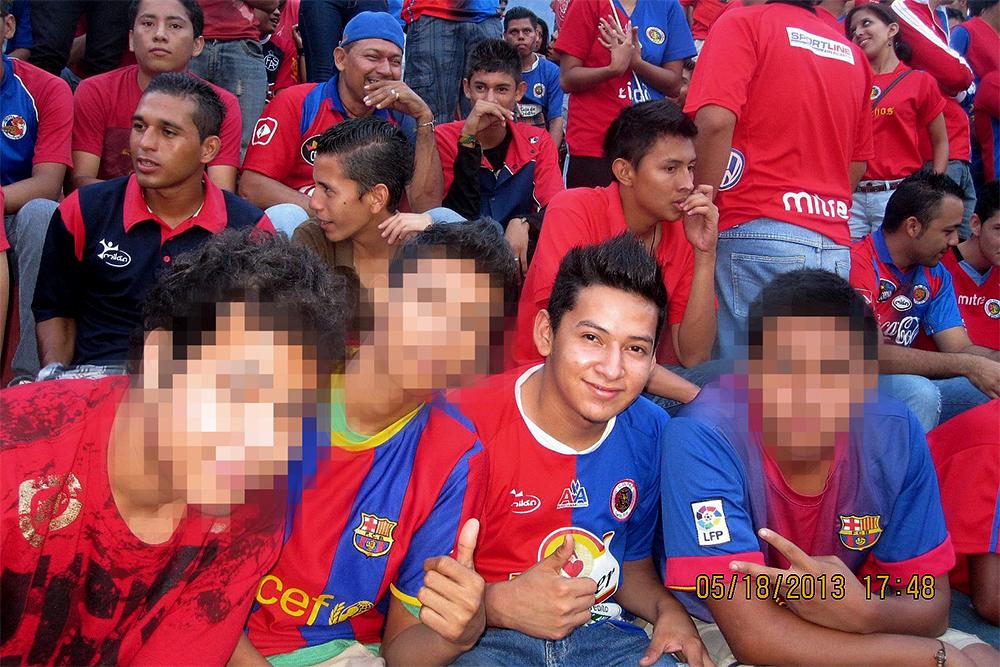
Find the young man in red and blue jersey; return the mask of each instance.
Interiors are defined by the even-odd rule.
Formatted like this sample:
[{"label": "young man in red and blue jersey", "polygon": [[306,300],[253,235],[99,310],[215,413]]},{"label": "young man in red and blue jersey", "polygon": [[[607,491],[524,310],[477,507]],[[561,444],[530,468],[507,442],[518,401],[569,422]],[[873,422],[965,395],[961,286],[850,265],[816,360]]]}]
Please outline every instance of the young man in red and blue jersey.
[{"label": "young man in red and blue jersey", "polygon": [[[234,657],[234,663],[263,655],[276,664],[317,664],[336,657],[381,655],[390,664],[447,664],[475,643],[483,629],[483,580],[472,570],[471,552],[475,545],[475,523],[462,530],[468,519],[480,517],[486,470],[484,449],[467,418],[437,391],[485,373],[491,332],[499,334],[504,305],[515,286],[513,257],[492,222],[479,221],[430,226],[404,245],[389,268],[387,279],[372,289],[374,326],[360,334],[361,344],[342,376],[335,378],[331,399],[318,424],[308,425],[303,467],[290,476],[291,505],[285,542],[276,567],[260,581],[247,635]],[[460,541],[454,558],[446,557]]]},{"label": "young man in red and blue jersey", "polygon": [[[559,665],[675,665],[668,653],[682,651],[691,665],[704,665],[704,651],[691,622],[679,603],[660,584],[651,551],[657,531],[660,486],[658,440],[669,418],[657,405],[639,396],[656,366],[655,348],[666,313],[666,292],[657,262],[632,234],[623,234],[599,244],[572,248],[561,262],[549,302],[535,317],[533,337],[544,362],[495,376],[479,386],[459,391],[459,403],[472,421],[490,458],[482,532],[475,557],[476,570],[486,580],[486,632],[476,647],[456,662],[463,665],[542,665],[555,653]],[[653,624],[652,638],[626,619],[633,614]]]},{"label": "young man in red and blue jersey", "polygon": [[[880,387],[892,396],[908,403],[927,430],[963,411],[1000,395],[1000,351],[973,344],[960,314],[950,273],[940,261],[958,242],[958,231],[962,218],[962,189],[947,176],[923,171],[904,179],[888,201],[882,227],[852,246],[851,283],[875,310],[884,343],[880,349]],[[915,350],[912,345],[921,329],[932,338],[939,351]]]},{"label": "young man in red and blue jersey", "polygon": [[310,217],[309,198],[315,185],[313,174],[316,141],[324,131],[348,117],[376,115],[403,128],[415,149],[415,173],[407,190],[408,208],[417,213],[440,205],[442,196],[441,166],[434,139],[434,117],[427,105],[402,79],[404,35],[396,19],[385,12],[361,12],[346,24],[342,41],[333,54],[337,72],[324,84],[309,83],[293,86],[279,92],[269,103],[256,126],[244,161],[239,193],[268,212],[277,229],[290,237],[298,225]]},{"label": "young man in red and blue jersey", "polygon": [[954,552],[945,523],[934,469],[922,428],[904,404],[877,394],[877,361],[880,333],[874,314],[846,280],[823,270],[798,270],[777,276],[749,307],[749,357],[745,372],[725,376],[707,387],[667,425],[662,435],[662,514],[666,560],[665,584],[679,593],[687,609],[695,616],[716,664],[897,665],[971,665],[968,644],[988,649],[975,638],[948,628],[948,572],[954,563]]}]

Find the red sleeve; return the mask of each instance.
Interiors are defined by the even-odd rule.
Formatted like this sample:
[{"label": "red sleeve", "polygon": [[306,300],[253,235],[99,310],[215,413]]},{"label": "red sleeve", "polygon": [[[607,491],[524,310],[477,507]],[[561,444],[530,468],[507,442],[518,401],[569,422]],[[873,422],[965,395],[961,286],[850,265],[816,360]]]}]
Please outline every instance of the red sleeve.
[{"label": "red sleeve", "polygon": [[919,77],[920,81],[918,104],[918,121],[922,130],[939,115],[943,113],[946,105],[946,101],[932,77],[924,71],[917,71],[909,76]]},{"label": "red sleeve", "polygon": [[[556,42],[553,46],[555,50],[585,61],[593,45],[598,38],[598,6],[603,4],[595,0],[584,0],[571,3],[564,20]],[[608,7],[608,15],[610,15],[610,5],[602,5]]]},{"label": "red sleeve", "polygon": [[875,305],[879,292],[877,276],[872,261],[869,238],[867,237],[853,244],[851,251],[850,285],[864,298],[874,312]]},{"label": "red sleeve", "polygon": [[875,158],[873,139],[873,123],[870,105],[870,92],[873,86],[874,75],[865,55],[860,49],[852,45],[856,62],[859,62],[864,74],[864,83],[861,110],[857,118],[854,147],[851,153],[851,161],[860,162]]},{"label": "red sleeve", "polygon": [[267,233],[272,235],[276,233],[276,229],[274,227],[272,222],[265,213],[258,221],[256,224],[256,229]]},{"label": "red sleeve", "polygon": [[984,111],[988,116],[994,118],[1000,118],[1000,71],[994,71],[986,75],[981,79],[975,101],[975,109]]},{"label": "red sleeve", "polygon": [[44,163],[59,163],[71,168],[73,165],[71,153],[73,125],[73,98],[68,84],[58,77],[46,77],[38,91],[32,93],[38,106],[38,135],[33,158],[33,165]]},{"label": "red sleeve", "polygon": [[913,54],[909,64],[912,68],[923,70],[933,76],[944,93],[953,96],[965,91],[973,82],[973,74],[965,59],[941,40],[931,27],[926,24],[908,5],[906,0],[894,0],[891,7],[898,17],[901,37],[911,49]]},{"label": "red sleeve", "polygon": [[711,29],[716,39],[706,41],[693,74],[684,111],[693,116],[700,109],[708,105],[717,105],[732,111],[738,120],[746,103],[749,86],[757,66],[756,39],[754,28],[741,12],[729,12],[722,15]]},{"label": "red sleeve", "polygon": [[454,164],[458,149],[457,144],[457,137],[451,127],[445,126],[439,126],[434,129],[436,143],[444,178],[443,192],[447,194],[454,179]]},{"label": "red sleeve", "polygon": [[290,174],[300,150],[302,139],[299,125],[301,119],[303,95],[297,86],[279,92],[268,104],[263,115],[256,123],[251,142],[247,150],[243,164],[243,171],[253,171],[281,182]]},{"label": "red sleeve", "polygon": [[213,85],[213,87],[224,103],[226,110],[220,133],[221,147],[219,154],[208,166],[227,166],[239,169],[240,164],[240,153],[242,137],[242,116],[238,100],[232,93]]},{"label": "red sleeve", "polygon": [[565,190],[559,163],[557,150],[548,133],[543,131],[539,134],[538,153],[535,162],[534,187],[534,198],[538,205],[539,209],[546,207],[555,195]]},{"label": "red sleeve", "polygon": [[73,110],[74,116],[72,150],[85,152],[98,156],[102,155],[105,130],[108,124],[107,114],[108,108],[107,104],[115,101],[108,99],[108,91],[100,91],[98,84],[103,78],[85,78],[78,86],[73,98]]}]

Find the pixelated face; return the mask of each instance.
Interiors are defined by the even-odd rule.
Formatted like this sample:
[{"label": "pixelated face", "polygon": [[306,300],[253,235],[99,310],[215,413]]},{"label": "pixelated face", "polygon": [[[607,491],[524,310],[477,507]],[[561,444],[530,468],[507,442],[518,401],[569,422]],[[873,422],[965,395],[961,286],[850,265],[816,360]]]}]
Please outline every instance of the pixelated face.
[{"label": "pixelated face", "polygon": [[973,227],[974,234],[978,241],[980,249],[983,254],[993,266],[1000,266],[1000,212],[998,212],[984,222],[979,225],[978,234]]},{"label": "pixelated face", "polygon": [[[551,374],[559,397],[568,409],[567,413],[577,415],[590,424],[602,424],[627,408],[645,387],[656,362],[654,345],[658,315],[655,304],[637,295],[601,285],[593,285],[579,290],[574,308],[564,313],[555,332],[551,334],[551,344],[546,343],[539,328],[542,322],[536,322],[535,339],[539,351],[546,359],[546,374]],[[546,313],[539,315],[547,322]]]},{"label": "pixelated face", "polygon": [[133,116],[130,145],[136,177],[140,186],[155,189],[175,186],[197,174],[201,174],[205,165],[213,159],[218,150],[218,137],[207,137],[203,143],[193,119],[197,103],[189,97],[180,97],[158,92],[143,95]]},{"label": "pixelated face", "polygon": [[385,80],[397,81],[402,79],[402,52],[394,43],[381,39],[366,39],[353,42],[345,49],[338,47],[335,51],[335,63],[345,85],[352,94],[359,99],[367,95],[364,89],[366,85],[378,83]]},{"label": "pixelated face", "polygon": [[532,52],[536,47],[539,39],[539,35],[532,23],[530,19],[515,19],[510,21],[504,35],[505,40],[517,49],[519,55],[523,58]]},{"label": "pixelated face", "polygon": [[[463,82],[465,94],[474,104],[479,100],[483,100],[497,104],[506,109],[513,110],[515,105],[522,97],[526,86],[522,81],[519,85],[509,73],[476,71],[469,80]],[[497,125],[503,122],[498,117],[493,124]]]},{"label": "pixelated face", "polygon": [[407,269],[399,287],[379,288],[375,290],[376,313],[384,313],[386,327],[376,326],[377,340],[386,352],[389,372],[405,391],[416,394],[468,383],[488,370],[490,329],[502,314],[503,302],[502,289],[491,287],[489,275],[477,272],[474,260],[440,256],[420,259]]},{"label": "pixelated face", "polygon": [[671,221],[680,219],[683,215],[680,206],[692,192],[694,187],[693,174],[696,156],[693,141],[688,138],[677,136],[661,136],[634,169],[633,192],[641,206],[658,219]]},{"label": "pixelated face", "polygon": [[310,201],[310,206],[315,212],[315,218],[320,225],[328,241],[337,242],[351,238],[371,223],[372,212],[368,198],[359,193],[359,184],[345,175],[342,163],[338,156],[330,154],[323,154],[316,157],[313,170],[315,186]]},{"label": "pixelated face", "polygon": [[869,59],[873,58],[888,46],[889,42],[898,34],[899,24],[887,24],[874,12],[863,8],[852,16],[850,29],[852,34],[852,39],[864,52]]},{"label": "pixelated face", "polygon": [[146,367],[153,358],[161,359],[157,374],[160,386],[159,421],[170,425],[171,437],[158,439],[158,460],[168,462],[174,490],[183,490],[189,503],[219,507],[243,501],[247,489],[271,488],[274,476],[286,473],[288,459],[301,456],[301,422],[304,405],[312,405],[318,396],[315,351],[289,339],[286,332],[275,332],[273,319],[259,316],[254,304],[232,303],[217,306],[217,331],[204,337],[202,345],[188,351],[187,360],[172,360],[171,335],[161,331],[148,335],[144,355]]},{"label": "pixelated face", "polygon": [[129,46],[142,70],[152,76],[159,73],[183,71],[190,60],[201,52],[204,42],[203,37],[195,38],[193,26],[183,5],[177,0],[143,0],[139,7],[136,20],[129,35]]},{"label": "pixelated face", "polygon": [[824,435],[850,431],[852,417],[860,414],[859,407],[863,404],[866,389],[874,388],[877,382],[877,361],[865,361],[863,336],[858,323],[853,331],[850,319],[831,317],[765,317],[761,358],[749,362],[750,389],[759,395],[764,434],[807,434],[800,442],[812,440],[808,446],[785,446],[781,438],[771,439],[765,437],[765,445],[778,461],[813,461],[832,458],[833,451]]},{"label": "pixelated face", "polygon": [[939,203],[935,217],[925,224],[919,234],[911,240],[911,252],[917,263],[926,266],[934,266],[938,264],[951,247],[959,243],[958,231],[963,217],[963,204],[961,200],[948,194]]}]

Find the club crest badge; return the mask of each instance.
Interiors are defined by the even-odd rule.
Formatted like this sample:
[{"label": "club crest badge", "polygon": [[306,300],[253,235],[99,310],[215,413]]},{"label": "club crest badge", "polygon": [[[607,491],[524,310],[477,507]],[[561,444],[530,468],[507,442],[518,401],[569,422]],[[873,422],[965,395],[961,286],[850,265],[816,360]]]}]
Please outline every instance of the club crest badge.
[{"label": "club crest badge", "polygon": [[611,494],[610,503],[611,512],[616,519],[620,521],[626,521],[630,517],[634,510],[637,502],[637,487],[635,482],[631,479],[624,479],[617,483],[614,487]]},{"label": "club crest badge", "polygon": [[665,35],[662,30],[651,25],[646,31],[646,36],[653,44],[660,45],[664,43],[665,39]]},{"label": "club crest badge", "polygon": [[996,299],[988,299],[984,305],[984,309],[988,317],[995,319],[1000,319],[1000,300]]},{"label": "club crest badge", "polygon": [[838,533],[841,543],[850,550],[861,551],[868,549],[876,544],[882,534],[883,530],[880,524],[881,520],[881,515],[839,515],[840,527]]},{"label": "club crest badge", "polygon": [[4,136],[12,140],[18,140],[24,137],[27,132],[27,124],[24,118],[17,114],[9,114],[3,118],[1,127]]},{"label": "club crest badge", "polygon": [[544,84],[540,82],[534,84],[532,91],[533,95],[537,98],[540,98],[544,96],[546,92],[546,88]]},{"label": "club crest badge", "polygon": [[362,512],[360,524],[354,529],[353,545],[364,555],[372,558],[382,556],[388,553],[394,542],[393,533],[399,522]]}]

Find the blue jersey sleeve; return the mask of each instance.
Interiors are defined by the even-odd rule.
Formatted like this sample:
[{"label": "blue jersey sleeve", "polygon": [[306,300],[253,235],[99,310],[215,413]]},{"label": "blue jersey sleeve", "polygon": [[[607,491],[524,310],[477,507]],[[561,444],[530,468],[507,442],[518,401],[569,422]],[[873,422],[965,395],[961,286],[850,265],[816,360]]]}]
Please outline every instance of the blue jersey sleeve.
[{"label": "blue jersey sleeve", "polygon": [[923,429],[914,415],[909,413],[910,454],[905,480],[878,542],[872,551],[875,566],[879,571],[906,582],[911,575],[939,575],[948,572],[955,563],[954,551],[946,527],[937,478]]},{"label": "blue jersey sleeve", "polygon": [[729,573],[728,566],[732,560],[750,560],[763,564],[764,560],[752,520],[745,469],[725,437],[709,426],[690,418],[674,418],[663,431],[661,459],[661,493],[664,545],[666,560],[665,584],[670,588],[692,589],[699,574]]},{"label": "blue jersey sleeve", "polygon": [[951,31],[950,42],[951,48],[958,52],[962,57],[966,56],[970,43],[970,36],[968,30],[964,27],[960,25]]},{"label": "blue jersey sleeve", "polygon": [[666,47],[661,65],[668,62],[686,59],[695,56],[697,52],[689,26],[683,10],[677,0],[669,0],[665,19],[666,29]]},{"label": "blue jersey sleeve", "polygon": [[[659,436],[655,441],[644,449],[645,460],[638,460],[639,465],[648,472],[639,482],[636,507],[628,521],[626,531],[627,539],[624,560],[639,560],[649,557],[652,552],[652,543],[659,524],[660,501]],[[657,425],[657,435],[661,434],[670,418],[659,408],[655,407],[660,414],[655,417],[659,423]]]},{"label": "blue jersey sleeve", "polygon": [[550,122],[554,119],[562,117],[564,96],[564,92],[561,87],[560,82],[560,72],[559,67],[549,61],[545,61],[553,67],[546,67],[545,79],[544,80],[546,88],[545,113],[546,121]]},{"label": "blue jersey sleeve", "polygon": [[955,327],[964,326],[964,322],[959,312],[957,301],[950,272],[940,267],[941,284],[931,301],[923,324],[927,334],[932,336],[937,333]]}]

